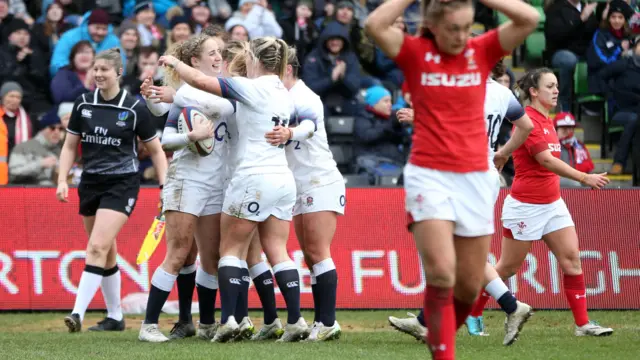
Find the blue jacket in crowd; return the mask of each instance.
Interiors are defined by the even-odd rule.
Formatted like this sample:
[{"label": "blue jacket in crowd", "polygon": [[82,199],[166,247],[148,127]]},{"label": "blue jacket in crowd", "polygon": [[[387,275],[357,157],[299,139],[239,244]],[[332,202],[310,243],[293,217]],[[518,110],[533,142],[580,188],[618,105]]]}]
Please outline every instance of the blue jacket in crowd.
[{"label": "blue jacket in crowd", "polygon": [[[88,18],[92,12],[88,12],[83,15],[82,23],[79,27],[69,30],[63,34],[54,49],[50,64],[50,74],[52,78],[60,68],[69,64],[69,56],[74,45],[80,41],[85,40],[89,41],[95,49],[96,53],[115,47],[120,47],[119,37],[114,34],[113,26],[109,24],[107,36],[99,43],[95,43],[90,36],[88,28]],[[123,68],[126,68],[126,57],[125,52],[121,49]]]}]

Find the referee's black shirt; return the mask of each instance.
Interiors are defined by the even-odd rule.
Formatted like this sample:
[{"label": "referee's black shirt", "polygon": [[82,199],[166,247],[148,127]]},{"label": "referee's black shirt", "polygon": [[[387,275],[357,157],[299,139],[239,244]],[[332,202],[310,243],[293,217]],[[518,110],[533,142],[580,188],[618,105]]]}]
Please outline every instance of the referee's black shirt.
[{"label": "referee's black shirt", "polygon": [[122,90],[112,99],[106,102],[102,97],[98,89],[93,92],[85,93],[76,99],[67,130],[71,134],[82,136],[81,145],[83,164],[83,172],[90,174],[112,175],[137,173],[139,166],[137,155],[137,136],[144,142],[150,141],[157,137],[156,130],[152,123],[148,109],[139,100]]}]

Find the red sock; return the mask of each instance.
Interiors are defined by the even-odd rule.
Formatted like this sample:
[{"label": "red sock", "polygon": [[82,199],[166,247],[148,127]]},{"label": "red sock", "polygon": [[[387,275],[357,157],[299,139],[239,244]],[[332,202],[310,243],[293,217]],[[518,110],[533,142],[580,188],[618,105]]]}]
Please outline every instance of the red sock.
[{"label": "red sock", "polygon": [[476,301],[472,310],[470,314],[470,316],[477,317],[479,317],[483,315],[483,311],[487,303],[491,297],[486,291],[483,291],[479,297]]},{"label": "red sock", "polygon": [[456,318],[456,331],[464,324],[466,319],[472,311],[474,304],[470,304],[466,303],[460,301],[454,297],[453,301],[455,314]]},{"label": "red sock", "polygon": [[565,274],[563,278],[563,283],[566,296],[574,317],[575,323],[578,326],[582,326],[588,323],[589,321],[587,310],[586,295],[586,288],[583,274],[577,275],[567,275]]},{"label": "red sock", "polygon": [[453,304],[453,290],[450,288],[442,288],[431,286],[427,286],[425,297],[424,309],[426,326],[428,329],[427,344],[434,360],[451,360],[455,359],[455,336],[456,332],[455,323],[455,316]]}]

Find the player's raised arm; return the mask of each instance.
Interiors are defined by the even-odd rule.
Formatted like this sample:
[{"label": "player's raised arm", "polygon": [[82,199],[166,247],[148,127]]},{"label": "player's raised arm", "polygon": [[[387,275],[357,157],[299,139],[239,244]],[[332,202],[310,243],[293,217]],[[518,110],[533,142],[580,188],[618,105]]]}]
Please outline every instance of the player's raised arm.
[{"label": "player's raised arm", "polygon": [[220,84],[216,77],[208,76],[196,69],[191,67],[174,57],[169,55],[167,55],[160,57],[159,64],[173,68],[180,76],[180,78],[190,85],[201,90],[211,93],[218,96],[222,96],[222,92]]},{"label": "player's raised arm", "polygon": [[405,9],[415,1],[413,0],[388,0],[375,9],[368,17],[365,22],[365,30],[367,34],[373,38],[375,42],[386,56],[393,59],[397,56],[401,49],[404,37],[404,33],[400,29],[393,27],[395,20],[404,13]]},{"label": "player's raised arm", "polygon": [[523,43],[527,36],[535,30],[538,24],[540,16],[537,10],[527,3],[521,0],[481,0],[482,3],[489,8],[500,12],[506,15],[511,20],[499,27],[499,40],[502,47],[505,52],[510,52]]}]

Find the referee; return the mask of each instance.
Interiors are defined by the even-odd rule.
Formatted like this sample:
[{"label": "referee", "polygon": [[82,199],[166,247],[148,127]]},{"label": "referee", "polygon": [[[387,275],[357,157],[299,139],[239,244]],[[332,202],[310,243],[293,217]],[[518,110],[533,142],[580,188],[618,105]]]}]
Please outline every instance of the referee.
[{"label": "referee", "polygon": [[95,91],[81,95],[75,102],[67,130],[68,134],[60,158],[60,168],[56,195],[59,201],[68,202],[67,176],[75,158],[79,142],[81,143],[84,168],[78,190],[80,204],[79,209],[89,241],[86,253],[86,265],[81,277],[73,311],[64,320],[70,332],[80,332],[85,312],[97,290],[101,286],[108,312],[107,317],[89,330],[100,331],[124,331],[125,325],[120,303],[120,275],[116,263],[117,253],[115,239],[135,207],[140,187],[138,171],[137,138],[141,138],[150,153],[160,184],[164,184],[167,167],[167,161],[146,107],[118,85],[123,72],[120,51],[116,48],[101,52],[96,56],[92,69],[96,85]]}]

